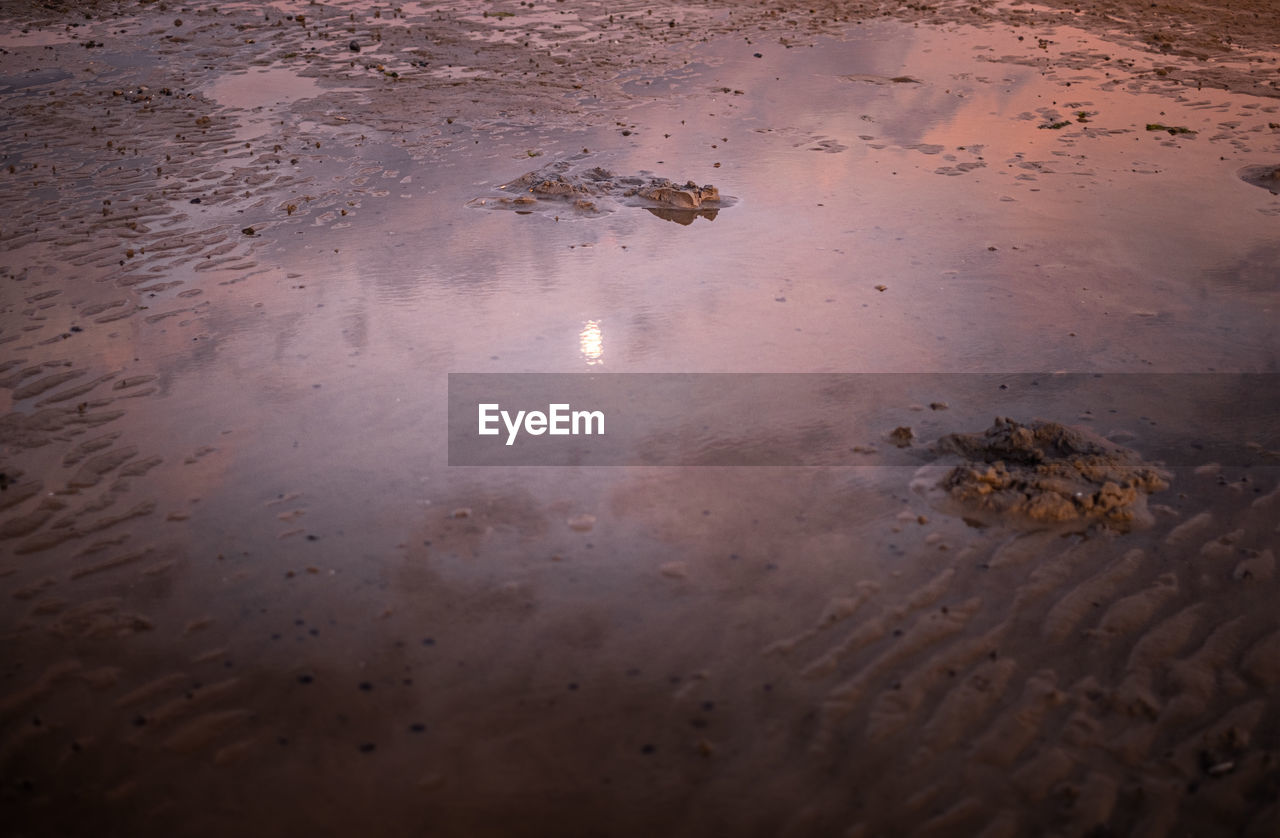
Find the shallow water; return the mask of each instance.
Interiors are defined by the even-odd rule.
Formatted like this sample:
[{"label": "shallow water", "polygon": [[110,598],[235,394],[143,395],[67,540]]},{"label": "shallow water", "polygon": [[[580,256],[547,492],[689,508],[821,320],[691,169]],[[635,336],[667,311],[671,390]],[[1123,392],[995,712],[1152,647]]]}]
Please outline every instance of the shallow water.
[{"label": "shallow water", "polygon": [[[933,29],[884,21],[788,47],[735,33],[680,47],[680,66],[611,67],[619,96],[580,117],[523,113],[517,85],[441,94],[427,79],[495,79],[495,67],[389,62],[415,34],[389,19],[376,53],[289,62],[299,44],[280,35],[277,59],[243,74],[212,70],[166,50],[176,94],[141,93],[126,77],[41,76],[34,92],[60,104],[28,111],[6,132],[6,164],[26,188],[48,190],[53,212],[13,191],[4,234],[5,535],[0,581],[14,605],[3,626],[4,793],[33,835],[72,830],[86,812],[153,832],[182,822],[194,835],[253,818],[264,834],[311,824],[325,832],[376,825],[386,834],[545,834],[544,824],[614,835],[1156,829],[1172,810],[1206,835],[1265,825],[1273,812],[1258,796],[1275,782],[1274,423],[1243,423],[1224,374],[1222,391],[1203,396],[1171,373],[1277,373],[1277,196],[1243,181],[1238,170],[1280,159],[1276,102],[1220,92],[1136,84],[1121,73],[1126,51],[1063,28],[1051,65],[1016,30]],[[909,424],[921,443],[891,466],[842,468],[467,468],[447,465],[449,372],[903,373],[874,404],[854,401],[834,438],[896,456],[886,436]],[[981,431],[993,405],[967,388],[909,373],[1144,373],[1133,387],[1096,399],[1018,395],[1008,409],[1089,426],[1176,467],[1173,490],[1154,496],[1151,531],[1054,536],[975,527],[937,509],[909,488],[925,442],[951,431]],[[678,224],[637,208],[585,216],[490,211],[466,205],[519,175],[560,158],[715,185],[738,200],[715,216]],[[696,442],[712,454],[729,439],[812,452],[831,437],[752,435],[750,421]],[[834,424],[848,401],[775,404],[773,416]],[[514,47],[511,20],[464,17],[489,35],[458,39]],[[558,44],[589,42],[548,12],[531,25]],[[245,37],[208,22],[211,44],[242,57]],[[1251,407],[1257,417],[1280,400],[1263,376]],[[319,15],[311,6],[278,4],[266,13]],[[16,132],[45,125],[52,149]],[[193,824],[182,813],[198,801],[217,801]],[[1218,809],[1188,802],[1194,782]]]}]

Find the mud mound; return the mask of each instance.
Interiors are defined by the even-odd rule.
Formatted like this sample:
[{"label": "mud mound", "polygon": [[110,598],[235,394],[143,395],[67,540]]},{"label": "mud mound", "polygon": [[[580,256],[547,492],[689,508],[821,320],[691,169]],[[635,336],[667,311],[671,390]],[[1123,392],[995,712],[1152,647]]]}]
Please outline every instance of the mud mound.
[{"label": "mud mound", "polygon": [[733,203],[734,199],[722,196],[715,185],[699,185],[691,180],[680,183],[645,172],[635,175],[619,175],[599,166],[587,166],[576,160],[558,162],[527,173],[498,187],[498,193],[473,199],[467,206],[522,211],[553,211],[561,214],[567,210],[580,215],[595,216],[608,214],[623,206],[645,208],[662,218],[688,224],[699,216],[713,220],[720,209]]},{"label": "mud mound", "polygon": [[939,451],[960,456],[965,461],[947,471],[937,486],[949,503],[978,524],[1002,522],[1034,528],[1081,528],[1096,524],[1124,530],[1147,520],[1146,496],[1167,488],[1167,474],[1143,462],[1139,455],[1086,432],[1053,422],[1035,421],[1025,425],[999,416],[990,428],[979,434],[949,434],[938,441]]}]

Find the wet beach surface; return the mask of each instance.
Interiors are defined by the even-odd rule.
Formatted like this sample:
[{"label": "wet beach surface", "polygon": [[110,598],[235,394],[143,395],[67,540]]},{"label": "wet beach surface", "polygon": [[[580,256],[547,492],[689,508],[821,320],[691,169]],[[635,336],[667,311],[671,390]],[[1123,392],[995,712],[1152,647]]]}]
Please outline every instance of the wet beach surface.
[{"label": "wet beach surface", "polygon": [[[3,6],[0,330],[0,806],[18,834],[714,835],[1272,835],[1280,816],[1280,625],[1276,621],[1280,464],[1275,417],[1280,263],[1280,119],[1274,39],[1241,8],[1213,28],[1192,8],[862,5],[790,8],[702,3],[272,3]],[[846,410],[847,393],[772,407],[795,431],[751,440],[751,419],[704,439],[709,459],[730,436],[802,457],[838,445],[840,466],[798,468],[470,468],[447,465],[447,375],[452,372],[881,373],[884,390],[818,436],[805,423]],[[940,436],[985,430],[1000,413],[1088,428],[1168,473],[1142,527],[1038,528],[1012,519],[975,522],[920,488]],[[492,207],[501,185],[567,161],[571,168],[715,185],[727,200],[713,213],[637,205],[613,192],[587,210],[571,201]],[[1133,387],[1047,399],[1031,388],[996,393],[966,373],[1128,375]]]}]

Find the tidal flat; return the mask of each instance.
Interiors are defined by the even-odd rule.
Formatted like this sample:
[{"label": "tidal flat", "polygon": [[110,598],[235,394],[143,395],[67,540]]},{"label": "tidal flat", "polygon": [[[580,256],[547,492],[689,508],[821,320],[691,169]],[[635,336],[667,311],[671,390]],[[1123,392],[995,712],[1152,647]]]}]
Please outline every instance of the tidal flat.
[{"label": "tidal flat", "polygon": [[[1280,818],[1280,378],[1280,26],[1270,2],[792,3],[546,1],[74,2],[0,4],[0,812],[13,835],[763,836],[1273,835]],[[680,431],[641,439],[619,465],[460,466],[449,445],[449,375],[461,373],[688,376],[701,391],[644,406]],[[1019,448],[1019,427],[1061,428],[1110,457],[1101,467],[1049,436]],[[708,403],[726,423],[693,422],[683,412]]]}]

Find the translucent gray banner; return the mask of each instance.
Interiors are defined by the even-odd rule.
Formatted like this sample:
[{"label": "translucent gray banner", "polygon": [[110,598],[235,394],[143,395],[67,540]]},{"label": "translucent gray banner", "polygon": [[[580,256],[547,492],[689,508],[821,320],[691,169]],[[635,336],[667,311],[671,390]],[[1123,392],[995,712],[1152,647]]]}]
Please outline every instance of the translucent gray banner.
[{"label": "translucent gray banner", "polygon": [[998,415],[1022,422],[1046,420],[1080,428],[1141,453],[1142,459],[1169,467],[1280,465],[1280,374],[959,374],[955,373],[789,374],[449,374],[449,463],[453,466],[822,466],[917,465],[935,458],[931,443],[948,434],[984,431]]}]

